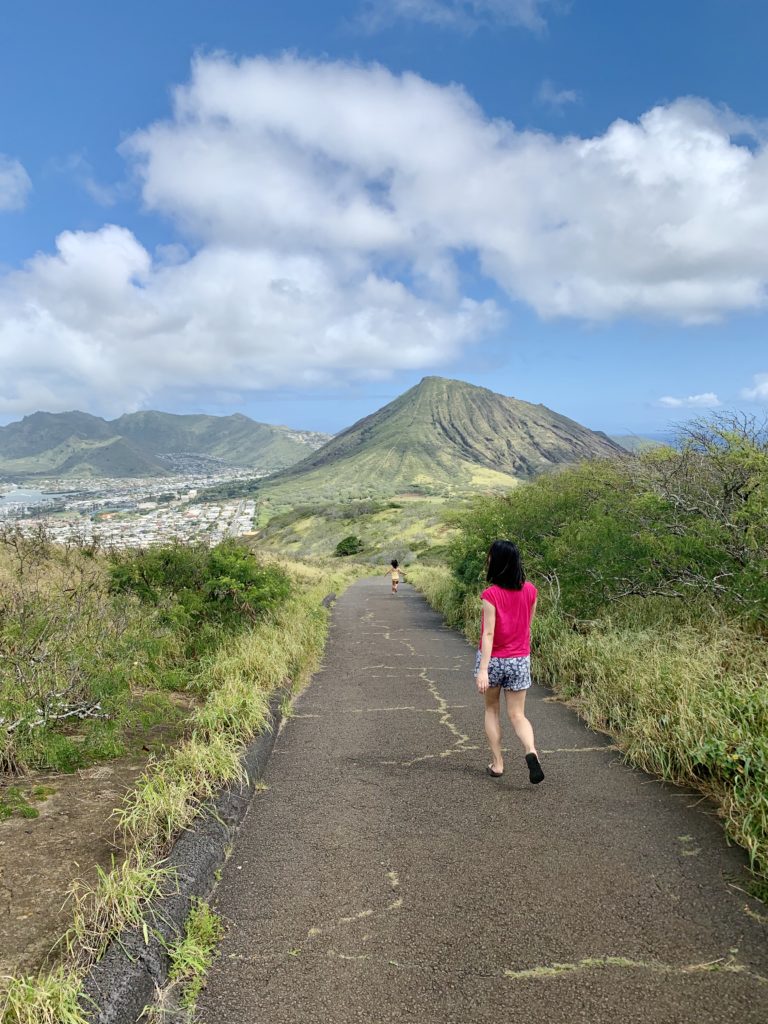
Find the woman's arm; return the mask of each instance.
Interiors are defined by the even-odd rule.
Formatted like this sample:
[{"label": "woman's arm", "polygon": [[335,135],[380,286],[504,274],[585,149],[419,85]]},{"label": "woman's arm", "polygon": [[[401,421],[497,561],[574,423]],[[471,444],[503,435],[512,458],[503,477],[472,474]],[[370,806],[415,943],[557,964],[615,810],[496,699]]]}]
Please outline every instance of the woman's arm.
[{"label": "woman's arm", "polygon": [[476,679],[476,684],[479,692],[485,693],[489,686],[488,673],[488,666],[492,651],[495,627],[496,607],[489,602],[482,599],[483,617],[483,632],[481,638],[481,660]]}]

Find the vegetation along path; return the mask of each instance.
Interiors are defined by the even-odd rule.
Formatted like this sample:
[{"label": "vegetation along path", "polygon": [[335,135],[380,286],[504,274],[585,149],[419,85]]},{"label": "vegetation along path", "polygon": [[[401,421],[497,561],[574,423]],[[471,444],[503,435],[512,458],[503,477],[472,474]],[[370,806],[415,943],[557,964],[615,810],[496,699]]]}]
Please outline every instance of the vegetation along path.
[{"label": "vegetation along path", "polygon": [[408,586],[393,598],[384,578],[355,583],[336,605],[324,667],[295,706],[295,714],[279,738],[266,777],[267,789],[255,798],[214,898],[228,930],[199,1006],[206,1024],[375,1021],[495,1022],[507,1016],[539,1022],[765,1022],[768,1003],[767,909],[735,885],[743,869],[743,854],[727,847],[711,807],[695,795],[664,785],[624,765],[606,737],[589,731],[571,711],[534,687],[528,702],[547,776],[542,786],[530,786],[519,751],[509,752],[503,778],[488,778],[480,702],[471,681],[472,652]]}]

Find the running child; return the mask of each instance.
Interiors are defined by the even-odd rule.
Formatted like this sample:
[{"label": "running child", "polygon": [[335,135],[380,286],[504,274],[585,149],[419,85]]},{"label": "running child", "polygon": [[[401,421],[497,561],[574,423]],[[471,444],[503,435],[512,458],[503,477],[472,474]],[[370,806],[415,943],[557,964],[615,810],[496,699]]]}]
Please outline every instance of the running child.
[{"label": "running child", "polygon": [[486,575],[489,586],[482,594],[482,621],[480,645],[476,656],[475,677],[477,689],[485,698],[485,729],[493,759],[485,770],[495,779],[503,774],[504,766],[501,748],[500,693],[504,689],[506,711],[512,726],[524,749],[531,783],[540,783],[544,777],[535,746],[533,729],[525,714],[525,694],[531,684],[530,661],[530,626],[536,609],[537,589],[533,584],[526,581],[518,548],[511,541],[497,540],[492,544],[487,557]]},{"label": "running child", "polygon": [[401,574],[405,579],[405,574],[403,570],[398,567],[398,559],[393,559],[390,564],[391,568],[386,571],[385,575],[391,575],[391,592],[393,595],[397,593]]}]

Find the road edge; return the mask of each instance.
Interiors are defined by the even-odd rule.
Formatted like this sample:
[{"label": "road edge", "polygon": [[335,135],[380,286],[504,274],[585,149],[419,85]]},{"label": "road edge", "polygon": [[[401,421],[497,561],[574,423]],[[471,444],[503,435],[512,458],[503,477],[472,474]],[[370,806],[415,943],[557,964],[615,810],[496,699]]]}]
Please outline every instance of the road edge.
[{"label": "road edge", "polygon": [[267,727],[250,742],[241,759],[247,782],[231,784],[223,788],[213,804],[209,804],[175,843],[164,864],[176,874],[176,885],[164,898],[151,906],[147,916],[147,930],[136,928],[127,929],[112,940],[104,956],[84,977],[81,1005],[87,1018],[95,1024],[134,1024],[167,981],[169,964],[168,945],[183,933],[193,899],[207,896],[215,884],[217,871],[224,863],[230,846],[247,813],[259,779],[266,767],[283,719],[283,708],[292,691],[286,688],[275,692],[270,699]]}]

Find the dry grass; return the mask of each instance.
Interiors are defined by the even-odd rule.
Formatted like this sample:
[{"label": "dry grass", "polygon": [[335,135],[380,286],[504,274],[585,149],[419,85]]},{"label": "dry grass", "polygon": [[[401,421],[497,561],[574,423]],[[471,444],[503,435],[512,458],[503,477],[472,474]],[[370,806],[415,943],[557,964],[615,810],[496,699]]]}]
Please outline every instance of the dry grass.
[{"label": "dry grass", "polygon": [[327,634],[328,613],[320,602],[329,592],[341,593],[360,572],[360,567],[348,565],[308,565],[285,563],[295,583],[295,594],[253,627],[219,650],[202,669],[201,687],[208,697],[192,718],[193,735],[161,759],[151,763],[118,815],[126,853],[124,861],[109,872],[101,872],[95,886],[75,886],[72,895],[75,904],[74,923],[65,938],[66,966],[36,977],[7,979],[3,1024],[81,1024],[77,1000],[83,971],[101,956],[112,938],[125,926],[146,927],[145,910],[173,881],[158,863],[181,830],[187,827],[223,784],[242,778],[240,757],[248,740],[266,727],[270,695],[284,685],[299,691],[318,666]]}]

